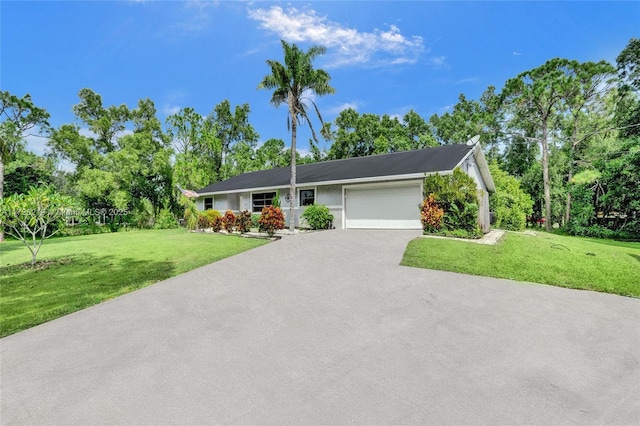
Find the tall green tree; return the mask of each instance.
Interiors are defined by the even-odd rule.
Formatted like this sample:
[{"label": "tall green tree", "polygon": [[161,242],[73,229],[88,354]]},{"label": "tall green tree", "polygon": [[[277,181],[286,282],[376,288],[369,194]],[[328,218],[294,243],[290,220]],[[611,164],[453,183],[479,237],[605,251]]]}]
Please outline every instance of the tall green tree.
[{"label": "tall green tree", "polygon": [[[172,189],[171,140],[163,131],[154,103],[149,99],[141,99],[133,110],[124,105],[104,107],[101,96],[89,89],[82,89],[79,94],[80,101],[72,108],[81,124],[67,124],[53,131],[49,145],[55,155],[72,163],[75,167],[73,179],[79,198],[92,210],[106,209],[112,211],[116,209],[134,211],[151,209],[153,215],[164,207],[176,207]],[[90,132],[81,134],[81,129],[86,127]]]},{"label": "tall green tree", "polygon": [[[49,114],[45,109],[37,107],[33,103],[30,95],[26,94],[21,98],[6,91],[0,91],[0,201],[4,196],[4,189],[5,169],[6,165],[13,159],[18,149],[24,145],[23,133],[37,126],[48,128],[48,122]],[[0,227],[0,242],[4,240],[4,232]]]},{"label": "tall green tree", "polygon": [[294,44],[281,40],[284,53],[284,64],[274,60],[267,60],[267,64],[271,70],[271,74],[266,75],[258,85],[258,89],[274,90],[270,101],[276,107],[282,104],[288,105],[288,118],[287,123],[292,135],[291,152],[291,173],[289,199],[290,212],[289,219],[290,232],[293,232],[295,227],[296,181],[296,148],[297,126],[305,122],[309,124],[314,141],[318,144],[318,140],[308,113],[308,107],[305,102],[312,104],[318,117],[324,129],[324,124],[319,110],[309,94],[321,96],[334,93],[335,89],[329,84],[331,77],[327,72],[321,69],[314,69],[312,60],[326,52],[326,48],[321,46],[312,46],[306,52]]},{"label": "tall green tree", "polygon": [[632,37],[627,45],[616,59],[618,73],[620,78],[619,93],[619,98],[617,103],[616,120],[617,124],[620,129],[620,137],[640,136],[640,39]]},{"label": "tall green tree", "polygon": [[332,133],[333,142],[328,154],[330,159],[340,159],[412,150],[438,145],[431,133],[431,126],[418,114],[412,110],[402,117],[402,121],[387,114],[381,116],[370,113],[360,114],[353,109],[349,108],[342,111],[335,120],[335,129]]},{"label": "tall green tree", "polygon": [[[579,160],[580,148],[604,132],[611,131],[612,125],[611,117],[607,117],[605,100],[613,88],[613,83],[616,69],[606,61],[595,63],[591,62],[581,63],[572,63],[571,68],[563,82],[565,113],[564,128],[567,139],[568,157],[568,182],[571,182],[574,173]],[[569,223],[571,207],[571,192],[567,190],[565,216],[564,223]],[[604,116],[604,120],[596,119]]]},{"label": "tall green tree", "polygon": [[602,189],[602,196],[599,200],[601,209],[607,212],[617,212],[624,216],[624,221],[619,224],[620,228],[636,237],[640,237],[640,192],[637,188],[640,188],[640,136],[634,136],[617,141],[614,149],[609,154],[608,161],[602,161],[602,178],[600,179],[601,187],[595,187],[594,196],[598,197],[597,189]]},{"label": "tall green tree", "polygon": [[94,139],[95,148],[101,153],[112,152],[116,147],[117,136],[126,129],[126,124],[131,118],[131,112],[126,105],[104,107],[101,96],[88,88],[84,88],[79,91],[80,102],[73,106],[73,110],[77,117],[96,135]]},{"label": "tall green tree", "polygon": [[409,149],[420,149],[439,145],[433,134],[432,126],[421,116],[417,112],[412,109],[402,117],[402,121],[406,135],[409,141]]},{"label": "tall green tree", "polygon": [[40,156],[22,149],[19,149],[16,153],[13,161],[9,162],[6,168],[5,184],[4,191],[4,196],[15,194],[26,193],[32,186],[50,185],[56,182],[56,166],[54,161],[50,158]]},{"label": "tall green tree", "polygon": [[[24,132],[29,130],[37,126],[48,127],[48,122],[49,114],[45,109],[37,107],[33,103],[30,95],[26,94],[21,98],[6,91],[0,91],[0,198],[4,197],[4,187],[5,167],[13,158],[15,154],[24,142],[23,137]],[[3,236],[0,232],[0,242]]]},{"label": "tall green tree", "polygon": [[167,133],[174,146],[175,154],[175,162],[173,172],[173,179],[175,183],[189,189],[198,189],[220,180],[218,165],[220,165],[222,149],[220,141],[215,135],[213,122],[207,119],[198,113],[192,108],[183,108],[179,112],[168,117],[166,121],[167,125]]},{"label": "tall green tree", "polygon": [[479,101],[469,99],[463,94],[459,95],[458,101],[451,111],[440,115],[434,114],[429,120],[434,132],[436,140],[441,144],[450,144],[463,143],[478,135],[483,146],[493,146],[500,138],[500,111],[500,97],[495,92],[495,87],[489,86],[482,95]]},{"label": "tall green tree", "polygon": [[[226,179],[246,169],[247,162],[246,154],[254,149],[259,136],[249,121],[250,108],[248,104],[237,105],[232,112],[229,100],[224,100],[214,107],[214,109],[208,119],[216,137],[220,144],[221,153],[216,159],[215,167],[220,181]],[[235,154],[240,164],[234,164],[231,154]]]},{"label": "tall green tree", "polygon": [[261,146],[256,150],[255,157],[255,170],[262,170],[280,167],[284,167],[289,161],[285,147],[284,141],[280,139],[269,139]]},{"label": "tall green tree", "polygon": [[564,92],[562,84],[566,78],[565,72],[572,62],[566,59],[557,58],[547,61],[544,65],[529,71],[524,72],[506,82],[503,92],[507,108],[508,114],[512,117],[509,126],[511,131],[521,138],[527,138],[517,130],[524,128],[532,128],[535,133],[534,139],[540,144],[542,156],[541,160],[542,166],[545,214],[545,228],[550,231],[552,225],[551,214],[551,190],[549,170],[549,159],[550,141],[558,111],[562,106]]}]

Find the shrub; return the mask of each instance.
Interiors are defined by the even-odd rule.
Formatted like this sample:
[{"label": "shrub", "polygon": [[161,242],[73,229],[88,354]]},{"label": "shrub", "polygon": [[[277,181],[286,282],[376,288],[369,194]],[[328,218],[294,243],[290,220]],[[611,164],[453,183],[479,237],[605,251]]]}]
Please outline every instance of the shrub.
[{"label": "shrub", "polygon": [[172,212],[168,209],[162,209],[156,217],[154,228],[157,229],[173,229],[178,227],[178,223],[175,217]]},{"label": "shrub", "polygon": [[133,211],[133,221],[136,227],[141,229],[152,228],[154,221],[154,208],[151,202],[147,198],[143,198]]},{"label": "shrub", "polygon": [[444,217],[445,230],[463,230],[474,234],[477,228],[478,230],[478,212],[479,208],[477,203],[461,202],[453,202]]},{"label": "shrub", "polygon": [[251,227],[254,228],[258,228],[260,227],[259,222],[259,220],[261,216],[260,214],[251,214]]},{"label": "shrub", "polygon": [[195,203],[191,200],[184,196],[179,199],[180,204],[184,207],[184,212],[183,216],[187,229],[191,230],[195,230],[199,225],[200,221],[199,219],[201,214],[199,212]]},{"label": "shrub", "polygon": [[283,229],[285,226],[285,220],[284,215],[282,211],[279,207],[270,206],[263,208],[259,221],[259,228],[261,232],[263,231],[267,233],[269,236],[273,236],[276,230]]},{"label": "shrub", "polygon": [[219,232],[222,228],[222,217],[220,216],[215,216],[217,217],[210,218],[209,221],[209,225],[212,231],[215,232]]},{"label": "shrub", "polygon": [[424,195],[435,194],[437,201],[446,213],[452,203],[477,203],[477,186],[473,178],[465,173],[460,168],[456,168],[451,175],[446,175],[442,176],[438,174],[427,176],[424,181]]},{"label": "shrub", "polygon": [[421,204],[421,221],[425,232],[432,233],[440,229],[444,211],[435,200],[435,196],[432,192]]},{"label": "shrub", "polygon": [[529,195],[521,189],[519,180],[500,169],[497,163],[493,162],[489,166],[496,188],[496,192],[490,195],[490,209],[495,213],[495,226],[498,228],[517,231],[525,228],[526,224],[526,218],[532,214],[533,201]]},{"label": "shrub", "polygon": [[219,212],[219,211],[213,209],[209,209],[204,211],[205,216],[206,216],[209,223],[209,227],[214,228],[215,223],[219,221],[221,216]]},{"label": "shrub", "polygon": [[212,209],[208,209],[203,212],[199,212],[199,228],[204,229],[210,228],[213,232],[219,232],[222,226],[220,213],[216,210]]},{"label": "shrub", "polygon": [[252,217],[251,213],[247,210],[242,210],[236,218],[236,230],[241,233],[245,233],[249,231],[251,227],[252,223]]},{"label": "shrub", "polygon": [[230,210],[227,210],[222,218],[222,228],[229,233],[233,231],[236,225],[236,217],[234,213]]},{"label": "shrub", "polygon": [[210,223],[208,218],[206,214],[203,212],[198,212],[197,215],[197,228],[200,229],[206,229],[210,227]]},{"label": "shrub", "polygon": [[[438,174],[427,176],[424,181],[424,190],[427,199],[432,194],[436,205],[443,210],[443,214],[439,229],[445,231],[453,231],[462,230],[471,235],[475,235],[479,233],[478,218],[478,209],[477,186],[473,178],[468,175],[458,168],[456,168],[451,175],[442,176]],[[437,210],[432,213],[436,214]]]},{"label": "shrub", "polygon": [[328,229],[332,222],[334,217],[330,212],[329,208],[324,205],[320,204],[314,204],[307,207],[303,213],[301,218],[304,218],[311,229]]},{"label": "shrub", "polygon": [[279,190],[277,190],[275,195],[272,200],[271,205],[274,207],[281,208],[281,204],[280,199]]}]

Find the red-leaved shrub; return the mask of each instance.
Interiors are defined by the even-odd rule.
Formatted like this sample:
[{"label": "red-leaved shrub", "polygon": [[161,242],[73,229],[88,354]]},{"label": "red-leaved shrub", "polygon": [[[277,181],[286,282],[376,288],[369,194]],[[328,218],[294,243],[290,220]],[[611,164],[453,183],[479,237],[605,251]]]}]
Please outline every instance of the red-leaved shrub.
[{"label": "red-leaved shrub", "polygon": [[231,210],[227,210],[222,218],[222,228],[229,233],[233,231],[235,227],[236,223],[236,217],[232,211]]},{"label": "red-leaved shrub", "polygon": [[283,229],[285,226],[285,220],[284,215],[282,211],[279,207],[269,206],[263,208],[259,221],[259,227],[260,231],[266,232],[269,236],[273,236],[276,230]]},{"label": "red-leaved shrub", "polygon": [[247,210],[243,210],[237,215],[236,220],[236,230],[241,233],[245,233],[249,231],[251,227],[252,223],[252,217],[251,213]]},{"label": "red-leaved shrub", "polygon": [[421,204],[421,221],[425,232],[434,232],[440,229],[443,216],[444,216],[444,211],[436,201],[434,194],[432,192]]}]

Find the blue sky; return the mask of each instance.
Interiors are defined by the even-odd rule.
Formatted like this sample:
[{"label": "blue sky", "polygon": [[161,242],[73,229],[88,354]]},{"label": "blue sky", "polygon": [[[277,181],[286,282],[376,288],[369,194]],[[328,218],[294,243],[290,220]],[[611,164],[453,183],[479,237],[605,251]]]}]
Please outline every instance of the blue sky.
[{"label": "blue sky", "polygon": [[[30,92],[34,102],[50,111],[52,126],[73,122],[72,106],[78,102],[77,92],[87,86],[102,96],[105,105],[124,104],[134,108],[139,98],[152,98],[162,120],[182,107],[192,107],[205,116],[223,99],[229,99],[232,105],[250,103],[250,120],[263,141],[276,137],[291,143],[286,127],[286,109],[270,106],[270,92],[255,90],[258,83],[268,71],[265,59],[283,60],[279,39],[283,38],[306,48],[312,44],[326,45],[328,52],[314,64],[329,71],[337,94],[316,99],[325,121],[333,121],[342,108],[351,107],[362,113],[402,115],[412,108],[427,120],[433,113],[443,114],[456,103],[461,92],[476,100],[489,84],[501,89],[504,81],[557,56],[584,61],[614,60],[632,36],[640,37],[640,2],[387,2],[383,1],[295,2],[127,1],[4,1],[0,2],[1,36],[0,88],[20,96]],[[42,138],[28,138],[29,146],[37,154],[45,150]],[[304,153],[310,133],[305,128],[299,136],[299,146]]]}]

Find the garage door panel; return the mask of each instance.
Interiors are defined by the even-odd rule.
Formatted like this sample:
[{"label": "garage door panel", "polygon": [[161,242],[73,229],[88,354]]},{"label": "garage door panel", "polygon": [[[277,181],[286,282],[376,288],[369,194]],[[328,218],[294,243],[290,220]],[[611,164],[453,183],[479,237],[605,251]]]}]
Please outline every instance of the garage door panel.
[{"label": "garage door panel", "polygon": [[389,229],[421,229],[419,210],[419,203],[421,199],[420,185],[410,185],[346,189],[346,228]]}]

